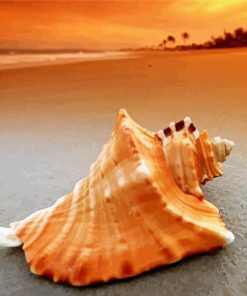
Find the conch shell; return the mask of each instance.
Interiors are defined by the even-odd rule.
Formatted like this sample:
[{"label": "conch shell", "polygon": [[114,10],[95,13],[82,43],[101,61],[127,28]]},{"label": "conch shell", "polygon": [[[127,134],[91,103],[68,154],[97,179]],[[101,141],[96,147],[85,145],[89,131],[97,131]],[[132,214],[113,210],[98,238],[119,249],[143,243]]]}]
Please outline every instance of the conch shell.
[{"label": "conch shell", "polygon": [[51,278],[55,282],[62,282],[80,286],[96,282],[106,282],[112,279],[119,279],[133,276],[158,266],[172,263],[192,254],[202,253],[221,247],[234,240],[234,236],[226,227],[217,208],[202,197],[200,184],[222,174],[218,161],[224,158],[221,154],[224,149],[219,148],[208,136],[207,132],[199,133],[186,118],[178,129],[173,123],[171,129],[156,133],[148,131],[133,121],[125,110],[120,109],[115,128],[108,143],[104,147],[95,163],[91,166],[89,176],[76,183],[73,191],[62,197],[51,207],[38,211],[25,219],[11,224],[7,234],[0,230],[0,244],[5,245],[12,241],[12,245],[19,245],[23,243],[23,249],[32,272],[38,275]]}]

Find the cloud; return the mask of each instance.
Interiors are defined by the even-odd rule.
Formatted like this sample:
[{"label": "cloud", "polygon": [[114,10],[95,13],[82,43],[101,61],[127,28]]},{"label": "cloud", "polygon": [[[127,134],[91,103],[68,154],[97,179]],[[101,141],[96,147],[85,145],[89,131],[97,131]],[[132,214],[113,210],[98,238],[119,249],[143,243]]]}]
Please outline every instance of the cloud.
[{"label": "cloud", "polygon": [[247,7],[247,3],[246,0],[209,0],[211,1],[205,0],[196,0],[178,1],[174,0],[172,4],[172,5],[175,9],[184,13],[191,14],[199,13],[203,15],[217,14],[221,14],[227,12],[232,12],[236,9],[242,9],[243,7]]}]

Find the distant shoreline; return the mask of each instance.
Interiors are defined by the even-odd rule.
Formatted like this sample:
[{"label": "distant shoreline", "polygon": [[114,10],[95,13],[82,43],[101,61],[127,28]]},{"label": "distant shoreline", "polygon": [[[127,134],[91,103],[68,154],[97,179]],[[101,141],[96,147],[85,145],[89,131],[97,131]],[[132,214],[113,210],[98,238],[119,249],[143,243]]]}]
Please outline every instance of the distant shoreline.
[{"label": "distant shoreline", "polygon": [[133,59],[144,57],[165,57],[171,57],[175,58],[177,57],[194,55],[195,56],[201,55],[220,54],[226,53],[230,54],[232,53],[239,52],[239,54],[247,52],[247,48],[240,47],[242,48],[232,48],[210,49],[211,50],[205,49],[196,50],[190,49],[184,51],[178,50],[165,51],[159,50],[130,51],[118,52],[115,51],[111,52],[102,52],[80,53],[57,53],[41,54],[36,52],[35,54],[28,54],[24,53],[20,54],[0,54],[0,71],[6,70],[31,68],[35,67],[52,66],[67,64],[73,64],[85,62],[92,62],[97,61],[112,60]]},{"label": "distant shoreline", "polygon": [[23,53],[1,54],[0,57],[0,70],[8,69],[25,68],[40,66],[62,64],[99,60],[118,59],[128,58],[126,57],[133,58],[137,56],[132,53],[126,52],[108,52],[88,52],[87,53],[83,52],[71,53],[66,52],[60,53],[27,53],[21,52]]},{"label": "distant shoreline", "polygon": [[113,52],[115,50],[107,50],[87,49],[63,49],[64,48],[56,49],[48,49],[50,48],[44,49],[39,49],[25,48],[21,49],[17,48],[0,48],[0,55],[3,54],[50,54],[55,53],[53,54],[62,53],[82,53],[80,52],[87,53],[98,53],[109,52],[109,51]]}]

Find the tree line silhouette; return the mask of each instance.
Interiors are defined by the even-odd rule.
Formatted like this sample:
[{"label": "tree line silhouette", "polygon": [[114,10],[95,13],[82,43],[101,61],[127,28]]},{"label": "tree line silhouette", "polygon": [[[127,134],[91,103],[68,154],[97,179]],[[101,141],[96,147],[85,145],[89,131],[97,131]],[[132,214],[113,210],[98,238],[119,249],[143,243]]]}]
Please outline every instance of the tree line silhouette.
[{"label": "tree line silhouette", "polygon": [[241,47],[247,47],[247,30],[241,27],[240,27],[231,32],[227,32],[229,31],[224,30],[223,35],[216,37],[212,36],[211,39],[203,43],[195,43],[187,44],[191,37],[188,32],[183,32],[178,40],[183,40],[183,44],[177,44],[177,39],[173,35],[169,35],[157,45],[150,46],[146,46],[141,48],[129,48],[121,49],[121,51],[126,51],[137,50],[135,51],[144,50],[176,50],[199,49],[232,48]]},{"label": "tree line silhouette", "polygon": [[[168,36],[167,37],[167,38],[162,41],[158,46],[159,48],[163,48],[165,49],[167,44],[170,43],[174,45],[176,42],[176,38],[174,36],[170,35]],[[186,42],[190,37],[189,33],[185,32],[181,34],[182,40],[183,38],[185,45],[186,43]]]},{"label": "tree line silhouette", "polygon": [[[193,44],[187,44],[187,42],[190,38],[190,34],[184,31],[181,35],[182,40],[183,38],[184,44],[182,45],[176,45],[175,47],[176,39],[174,36],[170,35],[166,36],[168,37],[162,41],[157,47],[158,49],[163,50],[167,50],[176,49],[180,50],[191,49],[202,49],[225,48],[242,47],[246,47],[247,45],[247,31],[243,28],[242,27],[235,29],[234,32],[228,32],[225,30],[222,36],[216,37],[211,37],[211,40],[205,42],[201,44],[191,43]],[[169,44],[174,47],[169,47]]]}]

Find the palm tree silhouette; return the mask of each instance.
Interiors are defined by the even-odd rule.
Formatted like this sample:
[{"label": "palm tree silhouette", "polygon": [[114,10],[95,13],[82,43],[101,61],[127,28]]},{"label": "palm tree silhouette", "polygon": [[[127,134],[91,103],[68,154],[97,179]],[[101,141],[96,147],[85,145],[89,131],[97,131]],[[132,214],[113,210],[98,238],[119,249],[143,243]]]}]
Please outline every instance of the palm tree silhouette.
[{"label": "palm tree silhouette", "polygon": [[185,44],[186,44],[186,42],[190,37],[189,33],[185,32],[181,34],[182,38],[183,39]]},{"label": "palm tree silhouette", "polygon": [[166,45],[167,41],[165,40],[163,40],[164,50],[166,47]]},{"label": "palm tree silhouette", "polygon": [[170,34],[167,38],[167,42],[169,42],[175,44],[176,40],[175,37],[174,37],[171,35]]}]

